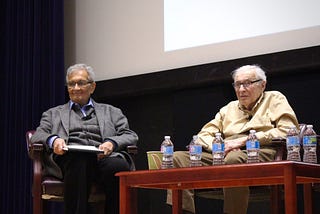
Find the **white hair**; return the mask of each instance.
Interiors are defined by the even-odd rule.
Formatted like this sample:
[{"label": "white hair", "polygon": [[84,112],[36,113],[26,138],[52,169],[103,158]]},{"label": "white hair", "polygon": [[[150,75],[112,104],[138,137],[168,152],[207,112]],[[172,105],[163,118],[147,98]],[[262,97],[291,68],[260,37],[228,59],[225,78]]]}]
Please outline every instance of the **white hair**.
[{"label": "white hair", "polygon": [[94,83],[95,79],[95,72],[94,74],[93,69],[92,67],[85,64],[76,64],[71,66],[67,69],[66,78],[66,82],[68,82],[68,76],[75,71],[83,70],[87,71],[88,75],[88,79],[89,81],[93,81]]},{"label": "white hair", "polygon": [[251,69],[255,71],[256,77],[256,78],[261,79],[264,81],[268,80],[267,79],[265,72],[259,65],[246,65],[242,66],[238,68],[231,73],[233,79],[235,79],[235,77],[237,73],[245,70],[249,70]]}]

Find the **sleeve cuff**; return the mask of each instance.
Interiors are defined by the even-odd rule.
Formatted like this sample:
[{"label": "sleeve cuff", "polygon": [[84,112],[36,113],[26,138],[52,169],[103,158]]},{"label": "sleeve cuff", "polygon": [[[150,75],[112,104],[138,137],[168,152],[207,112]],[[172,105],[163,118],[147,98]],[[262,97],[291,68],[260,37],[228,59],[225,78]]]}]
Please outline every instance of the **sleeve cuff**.
[{"label": "sleeve cuff", "polygon": [[49,137],[47,141],[47,145],[50,146],[48,147],[52,149],[54,140],[58,138],[58,136],[56,135]]},{"label": "sleeve cuff", "polygon": [[105,139],[104,142],[107,142],[108,141],[112,143],[114,147],[113,151],[116,151],[118,147],[118,144],[113,140],[109,138]]}]

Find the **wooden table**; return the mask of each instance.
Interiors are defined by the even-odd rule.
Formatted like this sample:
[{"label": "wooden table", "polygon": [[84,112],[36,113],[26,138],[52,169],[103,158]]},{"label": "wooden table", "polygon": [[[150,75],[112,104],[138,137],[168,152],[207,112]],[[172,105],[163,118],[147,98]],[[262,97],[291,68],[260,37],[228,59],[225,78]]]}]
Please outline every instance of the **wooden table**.
[{"label": "wooden table", "polygon": [[289,161],[278,161],[272,162],[249,164],[240,164],[217,166],[208,166],[189,168],[179,168],[159,170],[142,170],[127,172],[121,172],[116,174],[120,179],[120,214],[137,214],[137,188],[160,189],[171,189],[173,202],[172,211],[173,214],[182,214],[182,189],[196,189],[226,187],[249,186],[274,185],[284,184],[285,209],[287,214],[297,214],[297,184],[304,184],[305,214],[312,212],[312,206],[311,183],[320,183],[320,165]]}]

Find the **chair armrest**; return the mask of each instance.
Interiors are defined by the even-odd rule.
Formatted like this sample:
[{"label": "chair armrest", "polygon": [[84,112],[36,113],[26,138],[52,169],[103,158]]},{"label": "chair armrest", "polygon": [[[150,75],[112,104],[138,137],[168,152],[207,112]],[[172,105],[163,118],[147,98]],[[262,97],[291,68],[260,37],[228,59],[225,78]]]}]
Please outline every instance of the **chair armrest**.
[{"label": "chair armrest", "polygon": [[35,144],[30,144],[29,149],[29,153],[28,153],[30,158],[34,160],[38,160],[40,161],[42,151],[44,150],[44,147],[42,143],[33,143]]},{"label": "chair armrest", "polygon": [[278,161],[287,159],[286,158],[286,153],[287,155],[286,148],[286,139],[284,138],[273,138],[271,142],[271,145],[275,148],[276,148],[275,160]]},{"label": "chair armrest", "polygon": [[31,130],[27,131],[25,136],[26,138],[26,143],[28,155],[33,161],[33,180],[32,191],[33,197],[38,199],[39,200],[41,199],[42,191],[41,182],[42,184],[42,163],[41,158],[44,147],[42,143],[31,143],[31,138],[35,131],[36,130]]},{"label": "chair armrest", "polygon": [[277,138],[273,138],[271,142],[272,145],[278,147],[282,147],[284,144],[285,146],[286,140],[285,138],[279,138],[281,137]]},{"label": "chair armrest", "polygon": [[36,130],[31,130],[27,131],[25,136],[27,149],[29,157],[34,160],[35,158],[39,160],[40,160],[40,156],[44,148],[42,143],[41,142],[35,143],[31,143],[31,138],[35,131]]},{"label": "chair armrest", "polygon": [[27,140],[28,142],[28,153],[29,157],[33,160],[33,180],[32,191],[33,197],[40,198],[41,198],[42,190],[41,184],[42,182],[42,163],[41,158],[44,147],[42,143],[37,143],[31,144],[29,140]]},{"label": "chair armrest", "polygon": [[42,163],[41,158],[42,152],[44,148],[42,143],[33,143],[35,144],[30,144],[29,151],[29,157],[33,160],[34,176],[38,176],[36,175],[42,176],[41,172],[42,170]]},{"label": "chair armrest", "polygon": [[126,151],[131,155],[136,155],[138,152],[138,147],[135,145],[129,145],[128,147],[127,145]]}]

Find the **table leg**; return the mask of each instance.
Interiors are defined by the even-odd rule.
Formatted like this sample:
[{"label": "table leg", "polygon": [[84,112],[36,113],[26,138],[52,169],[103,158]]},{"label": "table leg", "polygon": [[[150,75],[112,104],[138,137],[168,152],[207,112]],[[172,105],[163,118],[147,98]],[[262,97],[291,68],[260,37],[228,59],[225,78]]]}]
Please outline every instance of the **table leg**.
[{"label": "table leg", "polygon": [[271,202],[270,200],[271,206],[271,214],[277,214],[281,212],[281,200],[282,202],[281,186],[279,185],[273,185],[275,186],[271,186]]},{"label": "table leg", "polygon": [[306,184],[303,185],[304,191],[304,214],[312,214],[313,211],[311,210],[313,209],[312,204],[313,204],[312,199],[312,187],[310,183]]},{"label": "table leg", "polygon": [[288,214],[297,214],[297,192],[296,177],[296,173],[294,168],[292,167],[294,166],[289,166],[284,168],[284,182],[285,202],[285,213]]},{"label": "table leg", "polygon": [[126,185],[126,177],[120,177],[120,185],[119,189],[120,193],[120,202],[119,200],[120,206],[120,214],[137,214],[137,190],[136,188],[132,188]]},{"label": "table leg", "polygon": [[182,190],[178,190],[174,189],[176,190],[172,190],[172,214],[182,214]]}]

